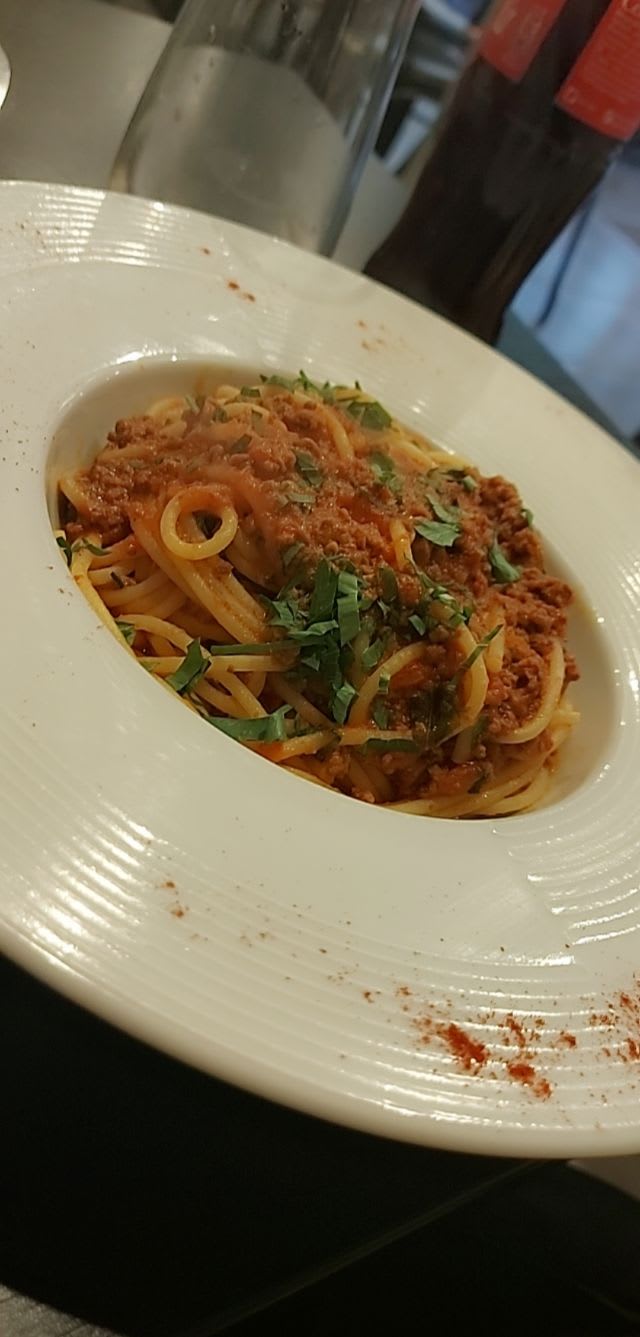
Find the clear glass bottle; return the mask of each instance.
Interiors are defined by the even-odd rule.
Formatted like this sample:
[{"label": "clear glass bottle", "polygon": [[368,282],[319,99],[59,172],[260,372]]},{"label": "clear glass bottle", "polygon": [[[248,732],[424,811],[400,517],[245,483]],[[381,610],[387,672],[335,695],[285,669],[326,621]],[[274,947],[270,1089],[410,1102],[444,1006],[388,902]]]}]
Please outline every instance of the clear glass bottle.
[{"label": "clear glass bottle", "polygon": [[115,189],[196,207],[277,235],[312,250],[330,254],[343,226],[361,170],[373,145],[419,6],[419,0],[187,0],[137,109],[115,161],[110,184]]}]

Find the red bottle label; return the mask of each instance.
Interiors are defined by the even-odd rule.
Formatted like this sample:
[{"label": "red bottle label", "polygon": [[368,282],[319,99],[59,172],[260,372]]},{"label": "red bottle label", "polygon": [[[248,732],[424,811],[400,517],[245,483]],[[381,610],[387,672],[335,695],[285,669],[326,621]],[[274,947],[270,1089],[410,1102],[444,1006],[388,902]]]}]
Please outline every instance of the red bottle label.
[{"label": "red bottle label", "polygon": [[640,127],[640,0],[613,0],[559,91],[555,103],[572,116],[598,131],[619,140],[628,140]]},{"label": "red bottle label", "polygon": [[522,79],[538,52],[545,38],[568,0],[499,0],[486,22],[478,48],[479,54],[508,78],[514,81]]}]

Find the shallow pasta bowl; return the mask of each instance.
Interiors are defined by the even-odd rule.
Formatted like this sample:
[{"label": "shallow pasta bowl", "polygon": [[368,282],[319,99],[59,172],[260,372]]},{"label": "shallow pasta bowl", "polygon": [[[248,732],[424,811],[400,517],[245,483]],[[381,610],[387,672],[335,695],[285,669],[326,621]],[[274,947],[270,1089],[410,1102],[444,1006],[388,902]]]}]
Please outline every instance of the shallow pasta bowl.
[{"label": "shallow pasta bowl", "polygon": [[[302,1109],[372,1131],[432,1145],[510,1155],[616,1154],[640,1146],[640,829],[635,791],[640,765],[640,579],[637,528],[640,475],[636,463],[598,428],[506,361],[428,313],[349,272],[243,228],[162,205],[71,189],[13,183],[0,186],[0,298],[3,309],[2,527],[8,558],[0,594],[6,651],[2,657],[0,927],[7,954],[54,986],[129,1031],[225,1079]],[[377,810],[299,781],[207,727],[142,672],[114,641],[74,586],[52,536],[57,476],[92,457],[112,423],[164,394],[187,392],[200,374],[234,380],[298,368],[333,383],[360,379],[397,417],[490,472],[502,472],[516,483],[546,538],[550,563],[578,589],[570,641],[584,674],[572,696],[582,715],[544,808],[502,820],[454,823]]]}]

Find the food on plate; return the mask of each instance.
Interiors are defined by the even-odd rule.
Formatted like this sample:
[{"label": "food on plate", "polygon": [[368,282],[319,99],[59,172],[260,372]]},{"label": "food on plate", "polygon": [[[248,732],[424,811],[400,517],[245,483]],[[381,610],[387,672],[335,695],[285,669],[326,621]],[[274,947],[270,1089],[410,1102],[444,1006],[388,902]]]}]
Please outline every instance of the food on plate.
[{"label": "food on plate", "polygon": [[209,725],[298,775],[366,802],[418,814],[445,817],[498,816],[531,808],[545,793],[557,754],[578,717],[566,699],[566,686],[579,675],[565,643],[570,587],[546,571],[540,537],[514,486],[501,477],[488,477],[400,424],[358,386],[317,385],[303,373],[294,378],[269,376],[250,386],[219,385],[212,395],[164,398],[142,415],[118,421],[91,467],[60,479],[60,543],[79,588],[125,647]]}]

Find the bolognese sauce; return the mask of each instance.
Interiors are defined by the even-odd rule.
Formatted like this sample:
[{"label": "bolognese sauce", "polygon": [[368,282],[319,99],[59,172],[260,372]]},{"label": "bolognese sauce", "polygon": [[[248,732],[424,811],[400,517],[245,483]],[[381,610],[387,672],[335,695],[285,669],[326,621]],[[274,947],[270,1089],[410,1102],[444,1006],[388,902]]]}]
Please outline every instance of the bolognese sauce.
[{"label": "bolognese sauce", "polygon": [[58,536],[78,581],[116,633],[148,667],[208,722],[300,775],[363,800],[436,816],[499,815],[529,807],[542,796],[557,749],[577,718],[565,699],[566,686],[579,675],[565,644],[570,587],[546,571],[541,539],[515,487],[502,477],[489,477],[402,427],[358,387],[316,386],[303,374],[291,381],[277,377],[249,387],[221,386],[209,397],[162,400],[143,415],[119,420],[90,469],[61,480],[63,532]]}]

